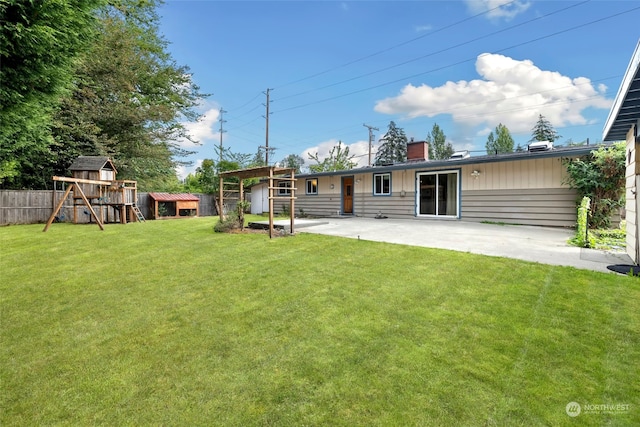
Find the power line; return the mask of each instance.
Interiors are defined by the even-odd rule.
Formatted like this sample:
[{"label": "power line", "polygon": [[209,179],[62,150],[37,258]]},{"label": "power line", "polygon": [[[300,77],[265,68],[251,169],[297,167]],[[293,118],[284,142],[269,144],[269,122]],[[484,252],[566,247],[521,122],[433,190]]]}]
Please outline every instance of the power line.
[{"label": "power line", "polygon": [[421,39],[438,33],[454,27],[476,18],[492,12],[505,6],[507,6],[519,0],[513,0],[485,11],[456,22],[422,35],[370,54],[334,67],[325,70],[290,82],[279,86],[278,89],[308,80],[348,66],[371,58]]},{"label": "power line", "polygon": [[590,2],[592,0],[586,0],[580,3],[574,4],[534,18],[524,22],[504,28],[482,36],[442,49],[389,66],[370,72],[334,83],[279,98],[273,101],[280,101],[310,93],[335,86],[346,83],[366,77],[386,71],[423,59],[458,48],[478,41],[531,23],[538,20],[547,18],[555,14],[563,12],[569,9],[583,5]]},{"label": "power line", "polygon": [[[307,103],[301,104],[276,111],[275,113],[279,113],[322,103],[342,98],[382,87],[408,80],[469,62],[476,60],[476,57],[473,57],[426,71],[379,84],[365,88]],[[640,9],[640,6],[634,8],[585,23],[562,30],[533,39],[494,51],[493,54],[502,52],[529,44],[581,28],[611,19],[621,15],[629,13]]]},{"label": "power line", "polygon": [[[441,114],[449,113],[454,110],[459,110],[491,104],[498,102],[507,101],[529,96],[562,90],[576,86],[588,85],[612,79],[621,77],[621,74],[592,80],[582,83],[549,89],[545,91],[538,91],[505,98],[495,99],[488,100],[484,102],[465,105],[457,108],[430,112],[430,116],[435,116]],[[566,103],[586,101],[597,97],[597,95],[579,100],[561,100],[550,103],[549,102],[515,109],[496,111],[495,114],[517,111],[522,111],[531,109],[537,109],[542,106],[552,105]],[[343,127],[329,130],[326,133],[338,133],[347,129],[354,129],[353,131],[346,134],[355,134],[359,132],[355,128],[355,124]],[[464,118],[470,118],[483,117],[479,114],[462,116]],[[296,143],[311,143],[311,140],[305,141],[296,140]],[[380,125],[387,121],[376,122]],[[286,147],[291,146],[291,144],[285,144]]]}]

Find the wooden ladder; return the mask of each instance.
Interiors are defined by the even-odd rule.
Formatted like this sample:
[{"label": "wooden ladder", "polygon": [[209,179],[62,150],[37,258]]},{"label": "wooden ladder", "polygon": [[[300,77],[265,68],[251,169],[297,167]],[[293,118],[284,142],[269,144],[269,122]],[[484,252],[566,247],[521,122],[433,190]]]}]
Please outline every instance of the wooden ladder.
[{"label": "wooden ladder", "polygon": [[142,213],[137,205],[138,204],[133,204],[132,207],[135,214],[139,222],[144,222],[146,221]]}]

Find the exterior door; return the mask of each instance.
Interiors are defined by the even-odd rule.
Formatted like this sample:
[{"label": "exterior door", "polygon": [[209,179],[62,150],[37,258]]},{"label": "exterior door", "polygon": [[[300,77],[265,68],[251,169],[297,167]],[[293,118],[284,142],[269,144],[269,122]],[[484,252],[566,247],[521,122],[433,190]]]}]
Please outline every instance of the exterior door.
[{"label": "exterior door", "polygon": [[353,177],[344,177],[342,180],[342,214],[353,214]]}]

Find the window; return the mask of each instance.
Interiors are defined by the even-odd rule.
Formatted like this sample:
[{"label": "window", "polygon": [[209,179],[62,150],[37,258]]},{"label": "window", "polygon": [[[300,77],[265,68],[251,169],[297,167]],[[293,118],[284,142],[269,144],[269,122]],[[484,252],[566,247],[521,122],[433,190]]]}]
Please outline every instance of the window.
[{"label": "window", "polygon": [[100,172],[100,180],[108,181],[112,181],[115,180],[115,175],[113,170],[101,169]]},{"label": "window", "polygon": [[278,183],[278,195],[281,196],[290,196],[291,194],[291,189],[290,191],[291,186],[291,182],[289,181],[282,181]]},{"label": "window", "polygon": [[391,173],[385,173],[383,174],[374,174],[374,195],[391,195]]},{"label": "window", "polygon": [[459,171],[443,171],[439,172],[421,173],[417,175],[417,186],[418,190],[417,199],[417,215],[436,216],[458,217],[459,213]]},{"label": "window", "polygon": [[311,179],[307,179],[306,182],[306,194],[310,195],[314,195],[318,194],[318,181],[315,177]]}]

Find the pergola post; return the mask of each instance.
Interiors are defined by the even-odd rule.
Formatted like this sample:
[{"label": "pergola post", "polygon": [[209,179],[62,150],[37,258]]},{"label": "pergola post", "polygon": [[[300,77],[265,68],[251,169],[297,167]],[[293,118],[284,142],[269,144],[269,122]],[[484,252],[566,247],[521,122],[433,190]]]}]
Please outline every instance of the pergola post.
[{"label": "pergola post", "polygon": [[219,179],[219,218],[220,222],[224,221],[224,215],[223,211],[224,201],[224,179],[222,175],[223,174],[220,174]]},{"label": "pergola post", "polygon": [[294,226],[295,206],[295,190],[296,192],[295,183],[296,183],[294,174],[296,173],[293,169],[291,172],[291,179],[290,206],[290,234],[294,234]]},{"label": "pergola post", "polygon": [[273,173],[273,169],[269,168],[269,187],[268,185],[269,192],[269,237],[273,239],[274,227],[274,214],[273,210],[274,206],[274,196]]}]

